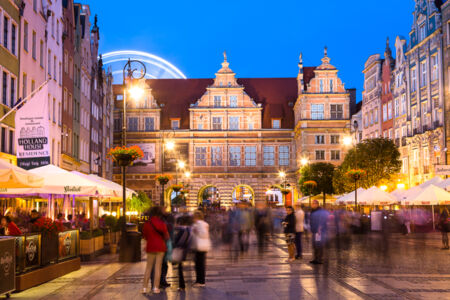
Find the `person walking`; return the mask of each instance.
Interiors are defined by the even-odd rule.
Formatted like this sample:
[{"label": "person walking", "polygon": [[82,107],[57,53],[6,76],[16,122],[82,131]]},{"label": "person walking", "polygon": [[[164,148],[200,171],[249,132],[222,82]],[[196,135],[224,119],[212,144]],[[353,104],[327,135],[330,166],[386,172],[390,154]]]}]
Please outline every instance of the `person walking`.
[{"label": "person walking", "polygon": [[443,247],[440,249],[444,250],[448,250],[449,248],[449,242],[448,233],[450,230],[450,217],[449,210],[444,206],[440,214],[439,219],[439,228],[441,232],[442,236],[442,241]]},{"label": "person walking", "polygon": [[287,262],[291,262],[295,260],[295,246],[296,224],[296,217],[294,213],[294,210],[291,205],[286,207],[286,212],[287,214],[282,223],[284,227],[284,231],[289,255]]},{"label": "person walking", "polygon": [[209,235],[209,225],[204,221],[204,217],[203,213],[199,210],[194,212],[194,222],[192,230],[194,241],[194,256],[195,266],[196,280],[193,286],[196,287],[205,287],[206,267],[206,255],[211,247],[211,243]]},{"label": "person walking", "polygon": [[175,227],[176,235],[175,233],[173,255],[172,253],[173,264],[178,264],[178,269],[179,285],[178,290],[183,291],[185,290],[185,283],[183,271],[183,263],[186,259],[187,253],[189,249],[192,237],[191,227],[192,223],[191,217],[187,215],[185,216],[180,216],[177,220],[177,226]]},{"label": "person walking", "polygon": [[166,242],[169,238],[169,235],[166,224],[162,220],[163,213],[161,207],[157,206],[151,208],[150,215],[150,219],[143,225],[143,237],[146,241],[147,262],[144,277],[144,281],[142,290],[142,294],[146,294],[151,272],[154,267],[154,272],[153,293],[157,294],[160,293],[159,287],[161,275],[161,268],[165,252],[167,251]]},{"label": "person walking", "polygon": [[296,249],[296,254],[295,258],[297,259],[301,259],[302,257],[302,236],[304,229],[304,224],[305,214],[302,208],[302,205],[298,205],[297,209],[295,213],[296,223],[295,243]]},{"label": "person walking", "polygon": [[314,254],[313,259],[310,263],[315,264],[323,264],[323,249],[325,245],[327,229],[327,225],[328,213],[326,210],[321,208],[318,201],[314,200],[312,203],[312,210],[310,216],[310,224],[312,236],[312,242],[313,250]]}]

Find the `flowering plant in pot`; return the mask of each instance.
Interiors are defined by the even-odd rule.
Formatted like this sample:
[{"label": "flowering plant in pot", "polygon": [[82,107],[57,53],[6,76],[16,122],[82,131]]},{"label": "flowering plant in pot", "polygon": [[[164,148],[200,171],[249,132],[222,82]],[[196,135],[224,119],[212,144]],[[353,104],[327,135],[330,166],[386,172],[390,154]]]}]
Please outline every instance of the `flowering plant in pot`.
[{"label": "flowering plant in pot", "polygon": [[128,147],[124,146],[120,146],[113,148],[112,148],[108,151],[107,156],[113,160],[118,163],[119,166],[128,166],[132,164],[134,160],[144,157],[144,154],[142,150],[139,146],[135,145]]},{"label": "flowering plant in pot", "polygon": [[174,184],[170,187],[172,187],[173,191],[178,192],[183,188],[183,185],[181,184]]},{"label": "flowering plant in pot", "polygon": [[51,218],[45,217],[40,217],[34,224],[34,228],[36,228],[36,230],[40,232],[44,235],[55,235],[59,232],[65,231],[64,230],[64,226],[59,222],[54,222]]},{"label": "flowering plant in pot", "polygon": [[366,171],[361,169],[352,169],[348,171],[347,170],[346,174],[348,177],[356,181],[359,180],[366,175]]},{"label": "flowering plant in pot", "polygon": [[59,222],[54,222],[51,218],[45,217],[41,217],[34,223],[33,228],[41,233],[41,250],[42,248],[41,257],[41,264],[45,265],[51,262],[56,260],[58,256],[58,233],[64,231],[64,226]]},{"label": "flowering plant in pot", "polygon": [[162,174],[157,176],[156,175],[156,180],[158,180],[159,184],[164,186],[165,185],[168,183],[171,178],[171,176],[169,175]]}]

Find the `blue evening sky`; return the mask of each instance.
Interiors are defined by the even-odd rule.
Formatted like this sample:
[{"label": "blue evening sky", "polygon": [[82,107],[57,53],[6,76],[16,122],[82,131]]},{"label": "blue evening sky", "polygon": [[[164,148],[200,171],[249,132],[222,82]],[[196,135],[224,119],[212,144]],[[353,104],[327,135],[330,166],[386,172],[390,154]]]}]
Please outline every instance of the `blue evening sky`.
[{"label": "blue evening sky", "polygon": [[412,24],[413,0],[321,0],[280,0],[276,1],[254,0],[204,1],[158,0],[85,0],[81,2],[91,5],[91,15],[98,14],[101,37],[100,44],[101,53],[117,50],[131,49],[145,51],[160,56],[175,65],[189,78],[211,78],[218,69],[223,59],[222,54],[226,49],[231,69],[236,72],[238,77],[296,77],[298,70],[297,66],[299,53],[303,52],[304,66],[312,66],[320,64],[324,45],[328,45],[328,54],[331,58],[331,62],[340,70],[339,74],[347,88],[356,87],[359,100],[363,86],[363,65],[369,55],[376,53],[384,53],[386,36],[390,37],[392,50],[396,35],[408,36]]}]

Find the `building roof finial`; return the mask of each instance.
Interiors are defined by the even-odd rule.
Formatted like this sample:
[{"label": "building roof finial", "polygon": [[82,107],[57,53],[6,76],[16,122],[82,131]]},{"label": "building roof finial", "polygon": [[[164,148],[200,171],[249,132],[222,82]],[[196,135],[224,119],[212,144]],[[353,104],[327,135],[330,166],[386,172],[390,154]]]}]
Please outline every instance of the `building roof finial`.
[{"label": "building roof finial", "polygon": [[325,44],[324,51],[324,57],[327,57],[327,47]]},{"label": "building roof finial", "polygon": [[226,51],[223,52],[224,59],[225,63],[227,60],[227,56]]},{"label": "building roof finial", "polygon": [[302,52],[300,52],[299,59],[299,64],[302,64],[303,62],[302,56]]}]

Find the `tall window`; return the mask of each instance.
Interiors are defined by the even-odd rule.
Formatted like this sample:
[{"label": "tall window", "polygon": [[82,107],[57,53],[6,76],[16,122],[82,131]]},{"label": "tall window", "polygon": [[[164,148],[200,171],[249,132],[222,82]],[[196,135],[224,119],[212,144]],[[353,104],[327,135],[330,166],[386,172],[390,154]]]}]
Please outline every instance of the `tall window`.
[{"label": "tall window", "polygon": [[2,127],[1,130],[1,152],[6,152],[7,146],[6,148],[7,144],[7,132],[5,127]]},{"label": "tall window", "polygon": [[422,87],[426,85],[427,66],[425,58],[420,64],[421,71],[420,82],[420,86]]},{"label": "tall window", "polygon": [[315,138],[315,144],[323,144],[325,143],[325,139],[324,135],[316,135]]},{"label": "tall window", "polygon": [[279,165],[282,166],[288,166],[289,164],[289,146],[279,146]]},{"label": "tall window", "polygon": [[272,119],[272,128],[275,129],[279,129],[281,126],[281,120],[279,119]]},{"label": "tall window", "polygon": [[419,41],[423,41],[421,40],[425,39],[426,35],[426,26],[425,22],[421,24],[419,28]]},{"label": "tall window", "polygon": [[338,150],[332,150],[330,151],[331,155],[331,160],[340,160],[340,151]]},{"label": "tall window", "polygon": [[221,107],[221,96],[214,96],[214,107]]},{"label": "tall window", "polygon": [[206,166],[206,147],[195,147],[195,160],[196,166]]},{"label": "tall window", "polygon": [[273,166],[274,164],[274,159],[275,155],[274,152],[274,146],[264,146],[263,149],[263,160],[264,166]]},{"label": "tall window", "polygon": [[3,73],[2,80],[2,100],[3,104],[7,105],[7,82],[8,84],[7,77],[7,73],[5,72],[1,72]]},{"label": "tall window", "polygon": [[343,105],[341,104],[331,104],[330,107],[330,111],[331,119],[335,119],[334,120],[338,119],[342,119],[343,117]]},{"label": "tall window", "polygon": [[11,107],[14,106],[16,98],[16,80],[11,75],[10,84],[10,105]]},{"label": "tall window", "polygon": [[12,54],[16,55],[16,25],[12,23],[11,24],[11,50]]},{"label": "tall window", "polygon": [[14,132],[13,130],[9,130],[9,152],[10,154],[14,154]]},{"label": "tall window", "polygon": [[316,150],[315,153],[315,159],[318,160],[324,160],[325,158],[325,151],[323,150]]},{"label": "tall window", "polygon": [[28,22],[24,21],[24,35],[23,40],[24,50],[28,52],[28,41],[29,43],[28,38]]},{"label": "tall window", "polygon": [[212,146],[211,149],[211,165],[214,166],[222,166],[222,147],[218,146]]},{"label": "tall window", "polygon": [[9,19],[5,16],[4,15],[3,30],[3,44],[5,48],[8,48],[8,36],[9,36],[8,32],[9,24]]},{"label": "tall window", "polygon": [[48,55],[47,68],[48,76],[49,74],[51,78],[51,50],[48,50]]},{"label": "tall window", "polygon": [[394,101],[394,113],[395,117],[398,117],[399,115],[399,100],[397,97]]},{"label": "tall window", "polygon": [[24,72],[23,75],[23,79],[22,83],[23,81],[22,97],[25,98],[27,94],[27,76]]},{"label": "tall window", "polygon": [[[37,57],[36,49],[37,45],[36,44],[36,33],[34,30],[32,33],[32,57],[35,61]],[[41,46],[42,44],[41,51],[41,61],[42,61],[43,55],[43,44],[41,40]],[[41,62],[41,67],[42,65],[42,63]]]},{"label": "tall window", "polygon": [[324,119],[324,104],[311,104],[311,119],[316,120],[320,119]]},{"label": "tall window", "polygon": [[333,144],[339,144],[340,136],[338,135],[331,135],[330,138],[330,143]]},{"label": "tall window", "polygon": [[406,112],[406,95],[402,94],[404,95],[401,95],[401,114],[405,114]]},{"label": "tall window", "polygon": [[38,8],[37,9],[38,2],[37,4],[38,0],[33,0],[33,9],[36,13]]},{"label": "tall window", "polygon": [[232,130],[238,130],[239,128],[239,117],[237,116],[233,116],[229,117],[229,129]]},{"label": "tall window", "polygon": [[331,78],[329,82],[330,92],[333,92],[333,81]]},{"label": "tall window", "polygon": [[[40,65],[43,69],[44,67],[44,44],[42,40],[40,42]],[[34,44],[33,49],[35,49],[35,45]]]},{"label": "tall window", "polygon": [[128,120],[128,131],[138,131],[138,118],[136,117],[129,117]]},{"label": "tall window", "polygon": [[230,148],[229,146],[230,155],[230,159],[229,157],[230,163],[229,161],[230,166],[240,166],[241,164],[241,147],[239,146],[231,146]]},{"label": "tall window", "polygon": [[382,107],[383,111],[383,122],[387,121],[387,105],[385,104],[384,103]]},{"label": "tall window", "polygon": [[417,88],[417,80],[416,67],[413,67],[411,70],[411,92],[415,92]]},{"label": "tall window", "polygon": [[53,116],[52,114],[53,119],[52,117],[53,122],[56,122],[56,100],[57,99],[53,98],[53,104],[52,102],[53,106],[52,105],[53,109]]},{"label": "tall window", "polygon": [[245,165],[248,166],[256,166],[256,146],[245,146]]},{"label": "tall window", "polygon": [[176,130],[180,128],[180,120],[176,119],[172,119],[174,120],[171,120],[171,128]]},{"label": "tall window", "polygon": [[212,123],[213,127],[213,130],[221,130],[222,128],[222,118],[220,117],[214,117],[212,118],[213,124]]},{"label": "tall window", "polygon": [[322,93],[324,92],[324,86],[323,81],[321,78],[319,81],[319,92]]},{"label": "tall window", "polygon": [[436,54],[431,56],[431,81],[437,80],[438,78],[438,55]]},{"label": "tall window", "polygon": [[117,118],[115,119],[114,120],[114,131],[119,132],[122,130],[122,122],[121,118]]},{"label": "tall window", "polygon": [[230,107],[237,107],[237,96],[230,96]]},{"label": "tall window", "polygon": [[154,129],[154,118],[152,117],[146,117],[145,120],[145,131],[153,131]]}]

